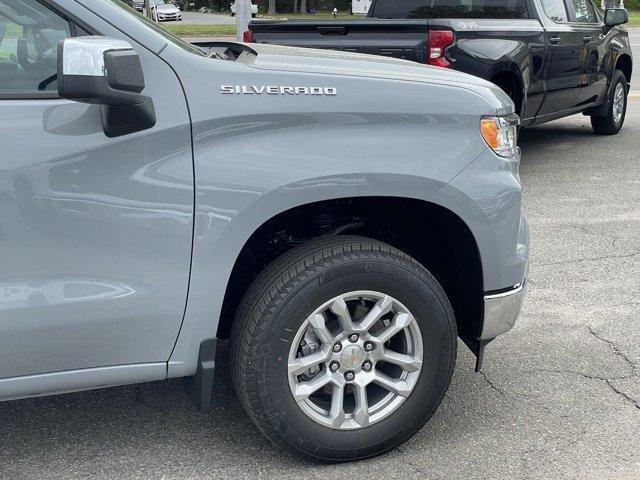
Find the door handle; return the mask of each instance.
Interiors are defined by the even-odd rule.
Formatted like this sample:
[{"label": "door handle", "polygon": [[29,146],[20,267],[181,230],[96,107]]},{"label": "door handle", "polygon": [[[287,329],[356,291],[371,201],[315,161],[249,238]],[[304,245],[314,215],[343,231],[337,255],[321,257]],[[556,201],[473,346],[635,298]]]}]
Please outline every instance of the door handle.
[{"label": "door handle", "polygon": [[557,45],[561,43],[561,38],[559,37],[551,37],[549,40],[551,44]]},{"label": "door handle", "polygon": [[593,41],[594,38],[591,36],[586,36],[582,38],[585,43],[588,43],[592,41]]}]

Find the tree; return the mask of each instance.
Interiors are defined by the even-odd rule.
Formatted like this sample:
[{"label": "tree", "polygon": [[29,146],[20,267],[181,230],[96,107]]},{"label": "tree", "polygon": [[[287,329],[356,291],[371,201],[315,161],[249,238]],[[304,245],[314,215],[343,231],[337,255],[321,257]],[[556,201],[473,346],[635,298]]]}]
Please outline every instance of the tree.
[{"label": "tree", "polygon": [[307,0],[300,0],[300,7],[299,9],[301,13],[306,13],[307,11]]},{"label": "tree", "polygon": [[277,12],[276,4],[276,0],[269,0],[269,4],[268,13],[271,14],[276,14]]}]

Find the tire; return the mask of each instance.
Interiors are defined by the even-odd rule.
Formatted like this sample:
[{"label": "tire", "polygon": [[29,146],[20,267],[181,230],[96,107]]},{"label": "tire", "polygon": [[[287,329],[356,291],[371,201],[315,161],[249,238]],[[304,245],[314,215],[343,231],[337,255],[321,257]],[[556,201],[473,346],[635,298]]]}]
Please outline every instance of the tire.
[{"label": "tire", "polygon": [[609,92],[607,100],[609,105],[607,113],[601,116],[591,115],[591,122],[594,133],[602,135],[613,135],[618,133],[623,126],[626,115],[628,95],[628,85],[624,73],[619,70],[615,70],[612,80],[612,87]]},{"label": "tire", "polygon": [[[287,252],[269,266],[256,280],[243,299],[236,315],[231,342],[231,361],[234,386],[241,403],[256,426],[269,440],[285,450],[318,460],[337,462],[370,457],[394,448],[415,434],[433,414],[441,402],[449,386],[456,360],[457,336],[454,313],[442,288],[431,274],[414,259],[386,244],[363,237],[334,237],[313,241]],[[368,395],[356,397],[356,382],[350,385],[354,392],[348,396],[348,384],[342,396],[345,402],[351,399],[356,406],[349,414],[342,415],[340,427],[332,428],[309,416],[308,400],[295,401],[292,386],[300,377],[289,375],[288,365],[292,354],[312,344],[298,342],[301,330],[305,335],[319,332],[314,328],[303,330],[319,307],[348,292],[357,297],[348,304],[366,310],[377,294],[393,297],[393,309],[406,308],[413,317],[402,317],[393,311],[389,312],[393,323],[382,328],[398,327],[400,318],[416,319],[387,343],[377,343],[374,351],[364,354],[389,353],[391,344],[399,338],[404,348],[411,342],[414,355],[419,344],[422,363],[417,374],[402,370],[407,385],[414,381],[411,392],[397,395],[377,385],[362,387]],[[376,395],[382,399],[378,405],[388,405],[389,413],[382,417],[385,410],[366,409],[367,414],[358,418],[355,412],[358,398],[373,401]],[[378,377],[381,369],[390,366],[379,360],[365,372],[365,361],[357,372],[358,380],[372,374]],[[346,363],[353,362],[356,356],[349,336],[340,357]],[[334,362],[325,362],[317,375],[333,375]],[[335,355],[334,339],[320,342],[320,347],[329,349],[329,355]],[[334,372],[340,382],[348,373]],[[367,338],[369,332],[361,334],[360,342]],[[362,349],[375,348],[364,343]],[[322,318],[329,319],[332,314],[326,313]],[[325,395],[320,389],[315,395]],[[350,325],[364,325],[361,321]]]}]

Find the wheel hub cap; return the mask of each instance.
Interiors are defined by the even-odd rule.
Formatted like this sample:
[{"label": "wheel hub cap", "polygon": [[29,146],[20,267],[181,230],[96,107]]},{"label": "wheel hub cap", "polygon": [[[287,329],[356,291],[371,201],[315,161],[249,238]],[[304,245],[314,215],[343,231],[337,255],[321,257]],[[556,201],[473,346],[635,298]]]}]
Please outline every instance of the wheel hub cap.
[{"label": "wheel hub cap", "polygon": [[[335,297],[319,307],[304,321],[293,340],[288,359],[288,373],[291,392],[297,404],[306,415],[318,423],[339,430],[355,430],[379,422],[393,413],[411,394],[421,373],[423,356],[423,342],[418,324],[408,309],[397,300],[382,293],[370,291],[355,291]],[[313,351],[308,348],[309,343],[318,346]]]},{"label": "wheel hub cap", "polygon": [[360,366],[364,360],[365,357],[364,350],[358,346],[351,345],[344,349],[341,357],[341,361],[342,365],[348,369],[352,370]]}]

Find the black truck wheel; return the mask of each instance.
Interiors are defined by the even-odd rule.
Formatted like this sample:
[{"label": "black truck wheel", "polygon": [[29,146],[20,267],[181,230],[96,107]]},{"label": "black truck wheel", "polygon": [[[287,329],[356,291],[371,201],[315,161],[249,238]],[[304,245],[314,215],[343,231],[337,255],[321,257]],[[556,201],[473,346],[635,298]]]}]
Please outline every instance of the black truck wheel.
[{"label": "black truck wheel", "polygon": [[591,123],[595,133],[603,135],[610,135],[617,134],[622,127],[625,119],[627,107],[628,93],[628,87],[625,75],[622,71],[616,70],[613,76],[610,90],[608,93],[608,108],[605,115],[591,115]]},{"label": "black truck wheel", "polygon": [[368,457],[392,449],[416,433],[432,415],[441,402],[451,380],[456,358],[456,324],[451,306],[442,288],[430,273],[414,259],[384,243],[361,237],[332,237],[311,242],[286,253],[265,270],[249,289],[237,313],[232,334],[231,350],[234,387],[242,404],[257,427],[277,446],[320,460],[344,461]]}]

